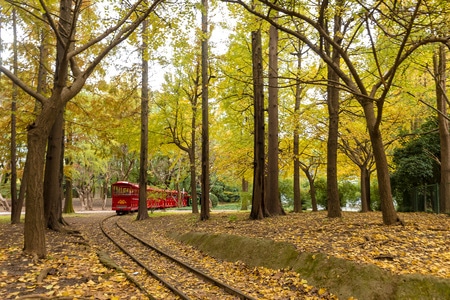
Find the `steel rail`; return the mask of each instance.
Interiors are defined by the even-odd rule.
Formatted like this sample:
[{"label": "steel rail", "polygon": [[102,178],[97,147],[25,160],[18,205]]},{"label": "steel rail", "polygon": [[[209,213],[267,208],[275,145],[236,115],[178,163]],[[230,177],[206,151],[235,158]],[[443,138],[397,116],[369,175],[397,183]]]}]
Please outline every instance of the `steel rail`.
[{"label": "steel rail", "polygon": [[[146,270],[149,274],[157,280],[171,291],[182,299],[188,300],[191,299],[180,290],[168,282],[148,267],[141,261],[132,254],[124,247],[117,241],[105,230],[104,225],[105,221],[111,219],[109,218],[117,217],[116,215],[112,215],[102,220],[100,224],[101,229],[104,235],[115,245],[124,253],[134,261],[140,266]],[[144,292],[151,300],[155,299],[148,291],[144,290]],[[116,222],[117,227],[120,228]]]},{"label": "steel rail", "polygon": [[160,249],[155,246],[151,245],[125,228],[117,221],[117,226],[122,230],[132,237],[137,240],[144,245],[149,248],[161,255],[167,258],[180,265],[184,268],[200,277],[201,278],[221,288],[228,293],[235,296],[239,297],[240,299],[251,300],[256,300],[256,298],[250,296],[239,290],[234,288],[229,285],[214,278],[200,270],[176,258]]}]

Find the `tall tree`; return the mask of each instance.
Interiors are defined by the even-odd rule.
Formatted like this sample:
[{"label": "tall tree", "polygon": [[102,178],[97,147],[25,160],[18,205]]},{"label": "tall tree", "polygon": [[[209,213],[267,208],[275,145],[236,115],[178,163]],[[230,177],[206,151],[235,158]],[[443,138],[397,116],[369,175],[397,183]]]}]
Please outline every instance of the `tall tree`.
[{"label": "tall tree", "polygon": [[[22,204],[18,202],[17,187],[17,165],[16,158],[17,160],[16,137],[16,121],[17,105],[18,89],[17,85],[13,83],[12,93],[11,110],[11,134],[10,149],[11,153],[10,157],[11,173],[11,186],[10,190],[11,192],[11,199],[13,210],[11,217],[11,223],[20,223],[20,216],[22,208]],[[17,76],[18,71],[17,28],[17,20],[16,9],[13,9],[12,15],[13,21],[13,71],[15,76]],[[17,218],[13,218],[14,215]]]},{"label": "tall tree", "polygon": [[147,179],[148,157],[148,130],[149,100],[149,90],[148,77],[149,73],[148,60],[149,55],[148,44],[148,19],[145,19],[142,23],[142,36],[141,57],[142,61],[141,92],[141,129],[140,152],[139,179],[139,200],[137,220],[144,220],[148,218],[147,199]]},{"label": "tall tree", "polygon": [[291,53],[297,57],[297,71],[295,81],[295,94],[294,117],[293,146],[293,176],[294,206],[294,212],[298,213],[302,211],[301,199],[300,186],[300,161],[299,152],[300,118],[300,110],[302,89],[301,81],[299,73],[302,67],[302,44],[299,40],[298,46],[295,53]]},{"label": "tall tree", "polygon": [[209,88],[208,86],[209,82],[208,71],[208,9],[209,11],[208,0],[202,0],[202,38],[201,47],[202,65],[201,63],[202,75],[202,155],[201,198],[201,209],[200,220],[208,220],[210,216],[210,211],[209,190],[210,186],[209,155],[209,103],[208,105],[209,97],[208,92]]},{"label": "tall tree", "polygon": [[[170,132],[172,142],[179,148],[188,154],[190,167],[190,194],[192,201],[192,213],[199,213],[197,198],[197,164],[196,160],[197,142],[197,115],[199,100],[201,96],[201,65],[200,60],[195,51],[194,58],[186,52],[179,53],[181,65],[179,66],[180,70],[177,76],[167,76],[166,83],[163,87],[164,91],[161,95],[161,100],[158,106],[163,110],[166,115],[166,127]],[[186,123],[184,119],[190,119],[190,126]],[[186,43],[185,45],[191,48],[190,44]],[[189,105],[183,103],[186,99]],[[177,47],[179,50],[182,46]]]},{"label": "tall tree", "polygon": [[[328,217],[334,218],[341,217],[340,201],[339,196],[337,170],[337,160],[338,144],[340,97],[339,86],[339,76],[331,66],[327,64],[327,105],[329,118],[328,125],[327,156],[327,202]],[[324,43],[324,50],[331,59],[334,66],[340,67],[340,55],[338,47],[342,45],[342,16],[344,4],[344,0],[338,0],[335,4],[333,22],[330,22],[333,27],[332,33],[328,33],[328,21],[325,15],[330,9],[328,1],[323,1],[321,9],[321,14],[319,17],[319,24],[325,32],[333,37],[333,44],[322,38],[322,43]]]},{"label": "tall tree", "polygon": [[269,34],[269,69],[268,106],[268,148],[267,163],[268,167],[267,178],[267,185],[265,189],[266,194],[265,197],[266,207],[269,215],[281,215],[285,214],[281,204],[279,188],[279,149],[278,134],[279,130],[278,109],[278,31],[276,27],[270,25]]},{"label": "tall tree", "polygon": [[252,206],[250,216],[250,218],[255,220],[262,219],[268,215],[264,200],[264,182],[265,156],[264,141],[265,137],[264,114],[263,64],[262,57],[261,30],[252,32],[252,50],[253,72],[254,115],[254,166],[253,183]]},{"label": "tall tree", "polygon": [[[25,224],[24,233],[24,252],[41,257],[46,256],[45,235],[45,223],[43,207],[43,183],[44,163],[46,148],[46,143],[57,116],[54,112],[60,112],[70,100],[81,91],[87,79],[93,72],[95,68],[112,49],[127,38],[142,22],[160,4],[161,0],[155,0],[147,7],[141,7],[142,1],[138,1],[127,7],[122,6],[123,12],[117,22],[103,32],[96,32],[94,37],[75,48],[74,43],[85,41],[76,39],[75,33],[78,23],[79,15],[87,11],[83,7],[86,3],[82,1],[61,0],[59,8],[56,12],[42,1],[37,9],[45,12],[45,18],[52,29],[56,39],[56,53],[53,84],[51,95],[47,97],[37,92],[2,65],[0,70],[23,90],[41,103],[42,107],[35,120],[27,129],[28,151],[24,177],[27,183]],[[94,51],[94,46],[97,51],[90,53],[90,59],[75,59],[81,56],[87,51]],[[25,3],[13,3],[25,11],[33,9]],[[29,11],[30,16],[41,15],[36,12]],[[70,67],[71,72],[70,81],[68,74]],[[58,20],[54,20],[54,16],[58,16]],[[134,22],[128,22],[131,18]]]},{"label": "tall tree", "polygon": [[436,90],[436,96],[438,115],[439,132],[440,142],[440,169],[441,173],[440,178],[439,199],[439,209],[441,213],[450,213],[450,138],[448,112],[448,98],[446,92],[446,50],[444,45],[440,45],[433,55],[434,75]]}]

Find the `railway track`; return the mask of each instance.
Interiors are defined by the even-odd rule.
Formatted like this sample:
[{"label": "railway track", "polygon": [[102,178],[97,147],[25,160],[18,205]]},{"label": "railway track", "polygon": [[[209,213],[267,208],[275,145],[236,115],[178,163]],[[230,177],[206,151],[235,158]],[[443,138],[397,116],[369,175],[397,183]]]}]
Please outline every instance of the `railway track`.
[{"label": "railway track", "polygon": [[[119,264],[127,264],[123,269],[128,273],[135,274],[132,276],[133,281],[137,282],[140,289],[147,295],[149,299],[156,299],[160,298],[169,299],[256,299],[225,283],[218,280],[201,270],[186,263],[157,247],[149,243],[120,224],[120,217],[113,215],[102,220],[100,226],[103,233],[114,245],[118,247],[123,254],[127,256],[127,260],[122,258]],[[150,281],[148,277],[152,277]]]}]

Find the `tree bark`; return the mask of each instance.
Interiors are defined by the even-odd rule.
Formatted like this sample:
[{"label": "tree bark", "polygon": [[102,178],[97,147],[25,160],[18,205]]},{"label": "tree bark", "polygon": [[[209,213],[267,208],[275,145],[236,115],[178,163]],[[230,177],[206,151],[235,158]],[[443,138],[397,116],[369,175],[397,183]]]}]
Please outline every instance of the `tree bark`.
[{"label": "tree bark", "polygon": [[383,218],[383,223],[386,225],[392,225],[397,224],[400,220],[397,215],[393,202],[388,164],[383,142],[378,122],[375,116],[374,106],[373,102],[361,99],[367,123],[367,126],[372,145],[375,160],[377,168],[376,168],[379,185],[380,201]]},{"label": "tree bark", "polygon": [[[331,66],[327,65],[328,76],[327,97],[327,103],[329,118],[327,150],[327,195],[328,217],[333,218],[341,217],[341,212],[338,186],[337,169],[337,156],[338,146],[339,124],[339,106],[340,108],[339,89],[338,85],[340,79],[338,75]],[[343,4],[343,0],[339,0],[336,8],[334,20],[334,40],[339,46],[342,40],[342,39],[339,35],[341,32],[341,26],[342,20],[339,9]],[[333,47],[327,44],[327,51],[331,52],[331,56],[334,64],[338,66],[340,65],[340,53]]]},{"label": "tree bark", "polygon": [[266,193],[266,205],[268,213],[272,216],[285,214],[281,204],[279,189],[279,171],[278,160],[279,156],[278,145],[278,129],[279,125],[278,114],[278,30],[273,26],[270,27],[269,56],[269,88],[268,92],[269,96],[268,117],[268,156],[267,165],[268,165]]},{"label": "tree bark", "polygon": [[56,113],[56,120],[52,127],[50,135],[48,139],[44,182],[44,208],[46,224],[49,229],[57,231],[61,231],[61,225],[65,223],[62,216],[62,198],[61,200],[62,192],[62,162],[64,153],[63,152],[63,127],[64,119],[62,110]]},{"label": "tree bark", "polygon": [[362,165],[364,166],[360,166],[360,181],[361,189],[360,187],[361,195],[361,212],[367,212],[369,211],[368,200],[367,202],[368,198],[367,193],[368,193],[367,182],[368,170],[367,172],[366,166]]},{"label": "tree bark", "polygon": [[[295,96],[294,119],[295,125],[293,136],[293,153],[294,157],[293,164],[294,171],[293,176],[294,208],[295,213],[302,212],[301,194],[300,183],[300,174],[299,139],[300,113],[301,95],[302,90],[299,75],[297,75],[296,82],[295,92]],[[297,72],[300,72],[302,60],[301,55],[301,43],[299,40],[299,46],[296,54],[297,56]]]},{"label": "tree bark", "polygon": [[[10,157],[10,162],[11,170],[10,185],[11,199],[12,207],[13,211],[17,211],[21,212],[23,203],[19,203],[17,196],[17,167],[16,162],[17,158],[16,135],[16,119],[18,88],[16,84],[13,84],[12,90],[11,113],[11,124]],[[16,11],[17,10],[13,9],[13,72],[17,77],[18,67],[17,33],[16,18]],[[19,221],[11,219],[12,223],[20,223],[20,212],[19,214]],[[14,213],[10,216],[13,217]]]},{"label": "tree bark", "polygon": [[203,36],[201,45],[202,65],[201,64],[202,70],[202,164],[201,207],[201,211],[200,220],[208,220],[210,217],[210,208],[209,191],[210,187],[209,168],[209,109],[208,100],[209,102],[208,90],[208,85],[209,81],[208,74],[208,40],[207,36],[208,32],[208,0],[202,0],[202,32]]},{"label": "tree bark", "polygon": [[309,183],[310,191],[309,191],[311,199],[312,209],[313,212],[317,212],[318,210],[317,202],[316,197],[316,191],[314,183],[314,178],[310,173],[308,168],[304,168],[303,170],[307,178]]},{"label": "tree bark", "polygon": [[255,220],[262,219],[269,214],[266,211],[264,197],[264,177],[265,157],[264,140],[265,136],[264,121],[264,100],[263,77],[262,55],[261,36],[261,31],[260,30],[252,32],[252,53],[253,75],[254,105],[254,167],[253,182],[252,205],[250,216],[250,218]]},{"label": "tree bark", "polygon": [[[73,195],[72,191],[73,189],[72,174],[67,174],[64,178],[65,182],[64,201],[63,213],[73,213],[75,212],[73,206]],[[66,122],[65,131],[64,129],[65,137],[66,141],[66,145],[64,148],[71,145],[72,143],[72,131],[69,125],[68,127]],[[65,155],[64,159],[67,166],[71,166],[72,165],[72,161],[71,157]]]},{"label": "tree bark", "polygon": [[[197,214],[199,213],[197,198],[197,183],[196,160],[196,137],[197,117],[197,113],[198,97],[197,92],[191,99],[192,114],[191,125],[191,146],[188,150],[190,165],[190,181],[191,193],[192,213]],[[198,90],[196,85],[195,91]],[[198,85],[198,80],[195,81]]]},{"label": "tree bark", "polygon": [[[28,151],[25,169],[26,183],[26,193],[27,197],[26,206],[24,232],[24,252],[28,254],[33,254],[40,258],[46,257],[45,234],[45,229],[46,221],[44,215],[44,211],[43,188],[46,144],[51,128],[55,121],[56,116],[54,107],[50,105],[45,105],[36,119],[35,123],[29,126],[27,135],[28,145]],[[55,109],[62,109],[62,105],[59,106]]]},{"label": "tree bark", "polygon": [[446,53],[444,45],[439,45],[438,49],[435,53],[433,58],[434,64],[434,75],[436,87],[436,95],[438,115],[439,132],[440,142],[440,167],[441,171],[439,193],[439,212],[449,214],[450,212],[450,139],[448,115],[446,91]]},{"label": "tree bark", "polygon": [[139,200],[137,220],[144,220],[148,218],[147,197],[147,180],[148,158],[148,121],[149,105],[148,68],[148,21],[147,19],[142,22],[142,50],[141,54],[142,58],[142,72],[141,105],[141,130],[140,153],[139,182]]}]

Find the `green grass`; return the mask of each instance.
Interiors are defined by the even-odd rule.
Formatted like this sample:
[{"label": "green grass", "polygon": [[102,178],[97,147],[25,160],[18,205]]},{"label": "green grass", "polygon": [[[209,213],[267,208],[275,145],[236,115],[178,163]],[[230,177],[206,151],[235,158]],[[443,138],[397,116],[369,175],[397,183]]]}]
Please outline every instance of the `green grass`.
[{"label": "green grass", "polygon": [[221,210],[240,210],[241,208],[241,203],[239,202],[235,202],[237,203],[220,203],[215,207],[212,209]]},{"label": "green grass", "polygon": [[[11,215],[4,215],[0,216],[0,224],[10,224],[11,222]],[[24,222],[25,217],[23,216],[25,215],[21,215],[21,222]]]}]

